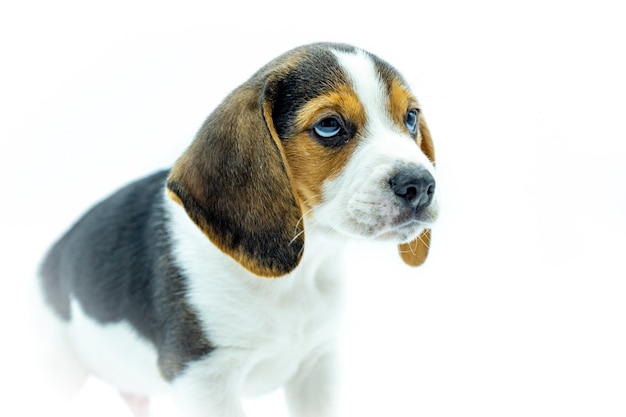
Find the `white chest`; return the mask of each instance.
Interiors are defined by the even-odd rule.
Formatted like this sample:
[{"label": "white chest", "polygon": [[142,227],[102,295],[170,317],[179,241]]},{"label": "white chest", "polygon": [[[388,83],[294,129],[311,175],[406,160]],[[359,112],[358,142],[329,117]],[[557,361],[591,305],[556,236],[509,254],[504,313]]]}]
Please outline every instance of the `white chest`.
[{"label": "white chest", "polygon": [[337,297],[321,293],[316,289],[308,289],[312,292],[304,297],[294,296],[292,300],[283,300],[255,311],[259,314],[247,331],[242,327],[231,331],[214,332],[220,335],[216,338],[234,342],[238,340],[250,350],[249,370],[244,385],[244,394],[253,396],[263,394],[283,385],[298,369],[307,360],[319,356],[333,348],[339,317]]},{"label": "white chest", "polygon": [[340,318],[342,278],[340,265],[335,260],[340,258],[341,242],[324,235],[307,233],[305,251],[301,264],[289,275],[279,278],[261,278],[251,274],[216,248],[188,219],[186,215],[177,211],[178,207],[173,207],[172,221],[176,263],[184,272],[189,290],[187,300],[199,318],[204,331],[212,345],[218,348],[235,350],[246,353],[248,359],[244,366],[248,367],[244,384],[244,394],[256,395],[265,393],[281,386],[294,374],[303,361],[322,354],[333,348]]}]

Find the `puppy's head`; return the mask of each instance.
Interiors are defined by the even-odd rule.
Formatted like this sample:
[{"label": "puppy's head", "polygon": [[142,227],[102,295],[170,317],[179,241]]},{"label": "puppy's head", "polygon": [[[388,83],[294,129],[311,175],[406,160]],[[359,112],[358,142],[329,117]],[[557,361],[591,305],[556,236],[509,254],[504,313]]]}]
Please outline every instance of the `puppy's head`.
[{"label": "puppy's head", "polygon": [[243,266],[257,275],[273,277],[286,274],[298,265],[304,249],[303,217],[326,230],[354,237],[398,241],[401,256],[409,265],[419,265],[426,259],[430,237],[429,227],[437,216],[433,143],[417,101],[398,72],[385,62],[366,52],[347,45],[331,44],[314,44],[295,49],[269,63],[230,95],[207,119],[194,141],[173,167],[168,180],[168,190],[171,197],[185,208],[188,214],[213,243]]}]

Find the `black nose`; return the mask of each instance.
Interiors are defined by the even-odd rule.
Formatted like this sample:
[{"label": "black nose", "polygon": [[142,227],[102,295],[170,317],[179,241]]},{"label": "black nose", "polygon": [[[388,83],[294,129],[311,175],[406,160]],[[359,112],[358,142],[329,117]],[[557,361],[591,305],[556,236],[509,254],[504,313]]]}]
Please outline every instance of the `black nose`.
[{"label": "black nose", "polygon": [[422,209],[430,205],[434,196],[435,188],[435,181],[430,172],[423,168],[419,168],[415,166],[411,166],[401,170],[397,175],[390,180],[390,184],[393,191],[407,206],[417,210]]}]

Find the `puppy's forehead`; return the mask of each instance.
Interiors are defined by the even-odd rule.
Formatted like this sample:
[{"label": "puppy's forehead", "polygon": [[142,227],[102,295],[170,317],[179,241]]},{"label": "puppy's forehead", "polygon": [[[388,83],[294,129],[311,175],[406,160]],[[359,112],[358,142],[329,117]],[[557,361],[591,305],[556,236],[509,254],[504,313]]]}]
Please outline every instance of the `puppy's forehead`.
[{"label": "puppy's forehead", "polygon": [[384,113],[384,105],[387,101],[382,99],[389,92],[389,86],[383,83],[379,72],[372,56],[362,51],[358,50],[354,53],[348,53],[337,51],[335,53],[342,68],[347,72],[351,86],[359,98],[367,113],[371,115],[375,112],[380,113]]},{"label": "puppy's forehead", "polygon": [[392,66],[375,55],[363,50],[349,45],[328,43],[330,44],[319,44],[319,47],[308,50],[301,55],[302,59],[298,66],[305,77],[311,81],[313,87],[319,82],[318,86],[325,88],[331,88],[339,84],[351,83],[352,85],[364,81],[371,86],[381,83],[382,90],[388,91],[394,82],[407,86],[406,83],[399,72]]},{"label": "puppy's forehead", "polygon": [[285,57],[288,64],[277,86],[277,94],[274,98],[274,119],[279,134],[286,133],[300,110],[311,100],[338,90],[344,86],[350,86],[367,111],[372,110],[373,103],[377,103],[375,110],[384,112],[383,106],[387,103],[388,96],[394,84],[406,85],[401,75],[390,65],[376,56],[352,46],[340,44],[317,44],[293,51]]},{"label": "puppy's forehead", "polygon": [[[291,94],[298,94],[298,97],[294,96],[293,98],[301,98],[304,102],[335,88],[339,85],[347,83],[348,81],[345,71],[339,63],[336,54],[334,53],[335,49],[330,47],[314,47],[309,49],[305,49],[299,53],[296,49],[292,63],[282,81],[281,87],[287,92]],[[344,53],[352,53],[354,50],[344,50]]]}]

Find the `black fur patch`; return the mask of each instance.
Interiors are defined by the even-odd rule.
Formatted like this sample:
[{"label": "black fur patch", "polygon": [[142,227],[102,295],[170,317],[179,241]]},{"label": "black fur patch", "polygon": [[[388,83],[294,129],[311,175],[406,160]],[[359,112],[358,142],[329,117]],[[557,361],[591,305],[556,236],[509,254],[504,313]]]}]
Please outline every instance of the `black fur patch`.
[{"label": "black fur patch", "polygon": [[160,369],[166,379],[171,380],[184,369],[185,364],[209,353],[212,347],[203,334],[197,318],[185,299],[186,288],[184,279],[173,261],[164,210],[162,206],[167,171],[162,171],[127,186],[94,207],[53,247],[45,259],[41,269],[42,284],[47,301],[63,319],[70,320],[70,297],[78,301],[87,315],[102,324],[125,321],[131,324],[141,336],[154,344],[158,352]]}]

